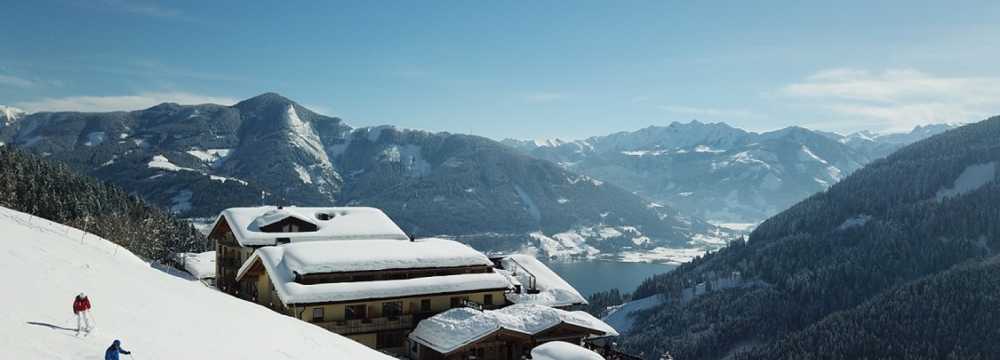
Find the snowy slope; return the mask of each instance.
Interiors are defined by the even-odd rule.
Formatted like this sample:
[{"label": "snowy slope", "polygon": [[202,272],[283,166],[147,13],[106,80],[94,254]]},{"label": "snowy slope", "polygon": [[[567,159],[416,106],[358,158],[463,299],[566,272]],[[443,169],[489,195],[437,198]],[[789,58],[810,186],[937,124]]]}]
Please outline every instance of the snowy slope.
[{"label": "snowy slope", "polygon": [[[0,253],[0,272],[7,274],[4,294],[0,299],[0,348],[4,359],[102,359],[104,349],[115,339],[122,339],[124,349],[132,350],[138,359],[392,359],[349,340],[322,329],[216,291],[197,282],[183,279],[158,270],[123,248],[90,234],[8,209],[0,207],[0,230],[4,235],[4,249]],[[88,337],[74,337],[75,322],[71,309],[72,298],[84,290],[92,300],[97,329]]]}]

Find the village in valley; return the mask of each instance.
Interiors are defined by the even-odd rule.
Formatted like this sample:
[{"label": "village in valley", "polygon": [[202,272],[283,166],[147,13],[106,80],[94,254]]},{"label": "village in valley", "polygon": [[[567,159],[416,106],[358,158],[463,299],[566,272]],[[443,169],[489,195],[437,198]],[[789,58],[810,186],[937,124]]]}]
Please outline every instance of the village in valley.
[{"label": "village in valley", "polygon": [[[363,207],[328,207],[263,206],[225,209],[210,228],[208,239],[215,243],[215,252],[178,257],[177,265],[225,293],[315,325],[392,356],[408,359],[523,359],[538,353],[556,359],[580,359],[580,354],[611,359],[632,359],[636,357],[615,350],[614,339],[619,333],[603,321],[582,310],[588,301],[573,287],[534,256],[521,254],[488,256],[467,245],[452,240],[436,238],[413,239],[379,209]],[[204,268],[214,261],[214,272]]]}]

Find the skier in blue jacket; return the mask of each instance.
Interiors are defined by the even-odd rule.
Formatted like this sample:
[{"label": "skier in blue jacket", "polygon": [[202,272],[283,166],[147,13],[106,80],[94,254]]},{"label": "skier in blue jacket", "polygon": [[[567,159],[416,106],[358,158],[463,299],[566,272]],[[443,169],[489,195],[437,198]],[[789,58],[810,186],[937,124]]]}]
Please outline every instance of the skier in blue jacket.
[{"label": "skier in blue jacket", "polygon": [[121,348],[121,344],[120,340],[114,340],[111,346],[106,350],[105,355],[105,360],[119,360],[119,353],[128,355],[130,352]]}]

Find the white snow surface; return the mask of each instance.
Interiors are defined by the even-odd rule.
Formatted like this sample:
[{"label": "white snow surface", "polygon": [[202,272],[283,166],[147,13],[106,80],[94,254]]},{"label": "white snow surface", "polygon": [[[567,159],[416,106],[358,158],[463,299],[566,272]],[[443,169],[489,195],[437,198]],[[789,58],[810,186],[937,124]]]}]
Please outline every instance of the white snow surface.
[{"label": "white snow surface", "polygon": [[[4,208],[0,208],[0,227],[5,235],[18,241],[7,241],[0,255],[0,271],[16,275],[8,278],[8,286],[21,296],[0,296],[0,345],[4,359],[103,359],[103,352],[114,339],[121,339],[124,347],[140,359],[338,359],[393,359],[355,342],[315,326],[211,289],[196,281],[186,280],[156,269],[124,248],[91,234]],[[70,307],[74,294],[85,291],[93,303],[92,316],[97,328],[88,336],[74,337],[75,323]]]},{"label": "white snow surface", "polygon": [[439,352],[447,354],[465,345],[472,343],[501,329],[532,335],[539,333],[562,323],[566,323],[594,330],[600,333],[597,337],[618,336],[618,332],[602,321],[583,311],[566,311],[540,305],[516,304],[501,309],[480,311],[469,308],[455,308],[421,321],[409,336],[410,339],[425,345]]},{"label": "white snow surface", "polygon": [[[548,267],[531,255],[521,254],[515,254],[502,258],[503,268],[507,271],[523,285],[522,293],[510,293],[506,296],[511,302],[521,304],[535,304],[559,307],[580,304],[588,304],[587,300],[571,285]],[[535,294],[525,293],[532,277],[539,293]]]},{"label": "white snow surface", "polygon": [[290,130],[289,139],[294,145],[313,158],[326,168],[332,169],[332,165],[319,137],[312,127],[311,123],[307,123],[300,118],[297,113],[294,106],[290,104],[286,110],[285,119],[287,122]]},{"label": "white snow surface", "polygon": [[243,265],[238,273],[237,279],[241,279],[254,263],[260,262],[264,267],[281,301],[287,305],[296,304],[347,301],[390,298],[412,296],[423,294],[485,290],[506,289],[510,287],[509,281],[500,273],[477,273],[427,277],[406,279],[331,283],[323,283],[308,285],[295,282],[290,262],[285,261],[283,245],[279,246],[266,246],[258,249],[250,259]]},{"label": "white snow surface", "polygon": [[624,251],[618,254],[621,262],[660,262],[679,265],[691,261],[696,257],[704,255],[710,248],[703,247],[681,248],[658,247],[653,249],[640,251]]},{"label": "white snow surface", "polygon": [[936,200],[941,201],[946,198],[959,196],[976,190],[992,181],[996,179],[996,162],[989,162],[980,164],[970,165],[964,170],[949,188],[943,188],[938,191],[936,195]]},{"label": "white snow surface", "polygon": [[[367,207],[286,207],[279,209],[273,206],[230,208],[223,211],[214,224],[213,229],[224,218],[232,229],[237,240],[243,246],[275,245],[276,238],[287,238],[291,241],[354,240],[378,239],[383,240],[409,240],[409,238],[388,216],[378,209]],[[260,231],[260,227],[280,220],[288,216],[292,216],[317,225],[318,230],[313,232],[279,233],[271,233]],[[328,220],[319,220],[318,214],[327,214],[332,217]]]},{"label": "white snow surface", "polygon": [[633,326],[635,319],[635,313],[639,311],[649,309],[662,304],[663,300],[659,295],[655,295],[644,298],[627,302],[609,309],[608,313],[603,316],[602,320],[622,334],[626,334],[630,332]]},{"label": "white snow surface", "polygon": [[89,146],[96,146],[104,142],[106,137],[104,131],[97,131],[99,132],[94,132],[87,134],[87,140],[82,145]]},{"label": "white snow surface", "polygon": [[441,267],[476,266],[491,266],[492,262],[483,254],[467,245],[451,240],[430,238],[413,241],[387,240],[360,240],[297,242],[280,246],[268,252],[268,256],[279,256],[283,258],[283,265],[290,271],[302,274],[363,271]]},{"label": "white snow surface", "polygon": [[179,253],[174,255],[174,259],[178,264],[182,264],[185,270],[197,279],[202,279],[215,278],[216,274],[216,251],[208,251],[200,253]]},{"label": "white snow surface", "polygon": [[577,345],[562,341],[551,341],[538,346],[531,350],[531,356],[533,360],[604,360],[605,358],[598,354],[592,351]]},{"label": "white snow surface", "polygon": [[7,126],[12,124],[22,117],[26,115],[27,113],[20,109],[12,107],[0,105],[0,126]]},{"label": "white snow surface", "polygon": [[862,226],[872,219],[872,216],[865,214],[860,214],[847,219],[840,225],[838,226],[837,230],[843,231],[851,228],[858,227]]},{"label": "white snow surface", "polygon": [[217,167],[229,156],[233,149],[224,149],[193,149],[186,152],[213,167]]},{"label": "white snow surface", "polygon": [[305,184],[312,184],[313,182],[311,177],[308,171],[301,164],[294,164],[294,169],[298,175],[301,181]]},{"label": "white snow surface", "polygon": [[196,170],[179,166],[174,164],[167,158],[161,154],[153,157],[151,161],[147,163],[149,168],[161,169],[169,171],[196,171]]}]

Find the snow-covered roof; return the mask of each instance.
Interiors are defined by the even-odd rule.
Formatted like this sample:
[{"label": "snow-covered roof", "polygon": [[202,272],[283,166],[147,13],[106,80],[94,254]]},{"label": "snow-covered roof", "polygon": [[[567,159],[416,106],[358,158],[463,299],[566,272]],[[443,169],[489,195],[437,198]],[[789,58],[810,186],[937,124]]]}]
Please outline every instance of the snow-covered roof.
[{"label": "snow-covered roof", "polygon": [[[223,211],[217,219],[213,228],[223,219],[228,223],[237,241],[243,246],[263,246],[276,244],[278,238],[286,238],[290,241],[347,240],[379,239],[394,240],[409,240],[408,236],[381,210],[368,207],[285,207],[264,206],[258,207],[229,208]],[[280,233],[260,231],[262,227],[290,217],[316,225],[317,231]]]},{"label": "snow-covered roof", "polygon": [[256,252],[241,268],[237,276],[241,277],[256,257],[267,256],[280,256],[279,262],[291,272],[302,275],[321,273],[368,271],[395,269],[433,268],[468,266],[491,266],[492,262],[483,254],[467,245],[451,240],[431,238],[412,241],[386,240],[365,240],[323,241],[303,242],[286,244],[264,252]]},{"label": "snow-covered roof", "polygon": [[197,279],[202,279],[215,278],[216,274],[216,251],[209,251],[200,253],[178,253],[174,255],[174,259],[178,264],[182,264],[185,270]]},{"label": "snow-covered roof", "polygon": [[551,341],[535,347],[531,351],[531,358],[534,360],[604,360],[604,357],[592,351],[577,345],[561,341]]},{"label": "snow-covered roof", "polygon": [[[508,289],[511,285],[503,275],[493,272],[424,277],[407,279],[328,283],[307,285],[295,282],[294,269],[320,270],[302,262],[302,258],[319,257],[328,257],[335,260],[344,260],[343,264],[355,269],[388,266],[394,268],[402,263],[410,263],[412,259],[404,260],[407,247],[419,248],[425,253],[432,248],[451,248],[455,245],[443,245],[437,240],[425,243],[421,241],[371,240],[361,242],[374,245],[367,257],[374,262],[369,266],[365,264],[365,258],[349,259],[335,255],[318,255],[310,253],[310,249],[319,248],[334,250],[339,246],[358,249],[357,241],[347,241],[291,244],[276,246],[268,246],[257,249],[238,272],[237,279],[241,278],[255,263],[260,262],[264,267],[281,301],[285,304],[323,303],[413,296],[417,295],[502,289]],[[379,260],[379,248],[385,248],[390,242],[399,247],[392,252],[396,254]],[[441,255],[437,261],[453,261]],[[322,244],[326,246],[315,246],[311,244]],[[328,253],[323,250],[316,253]],[[387,261],[394,257],[396,261]]]},{"label": "snow-covered roof", "polygon": [[[572,286],[547,266],[531,255],[516,254],[503,257],[502,264],[504,269],[510,271],[510,275],[524,285],[521,293],[513,293],[507,294],[507,299],[514,303],[525,304],[535,304],[559,307],[583,304],[588,304],[587,300]],[[540,291],[535,294],[528,294],[527,286],[531,284],[530,277],[534,277],[535,288]]]},{"label": "snow-covered roof", "polygon": [[566,311],[545,306],[529,304],[517,304],[497,310],[489,310],[481,311],[468,308],[458,308],[449,310],[421,321],[409,336],[410,339],[429,347],[442,354],[447,354],[467,345],[471,344],[502,329],[528,335],[534,335],[564,323],[586,328],[598,333],[595,337],[619,336],[617,332],[602,321],[583,311]]}]

